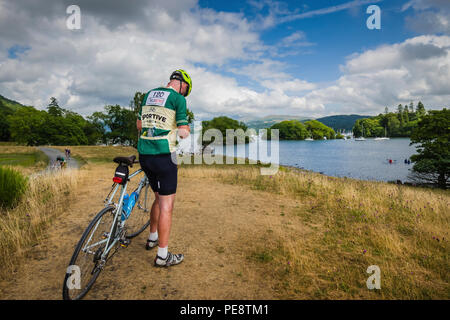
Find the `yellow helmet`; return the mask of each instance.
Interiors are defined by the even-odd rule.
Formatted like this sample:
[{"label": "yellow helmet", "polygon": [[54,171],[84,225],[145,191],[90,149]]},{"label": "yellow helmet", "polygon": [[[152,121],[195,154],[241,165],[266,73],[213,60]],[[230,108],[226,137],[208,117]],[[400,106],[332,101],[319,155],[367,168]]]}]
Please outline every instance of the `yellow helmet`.
[{"label": "yellow helmet", "polygon": [[170,79],[170,80],[174,79],[179,80],[184,82],[188,85],[185,96],[186,97],[189,95],[192,89],[192,81],[189,75],[184,70],[180,69],[178,69],[171,74]]}]

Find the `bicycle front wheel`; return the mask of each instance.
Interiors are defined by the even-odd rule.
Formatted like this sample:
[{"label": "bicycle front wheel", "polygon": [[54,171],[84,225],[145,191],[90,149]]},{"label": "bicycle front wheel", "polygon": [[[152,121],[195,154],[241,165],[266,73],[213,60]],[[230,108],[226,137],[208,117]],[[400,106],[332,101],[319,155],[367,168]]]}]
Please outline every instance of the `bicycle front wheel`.
[{"label": "bicycle front wheel", "polygon": [[[100,259],[106,247],[109,235],[114,222],[115,210],[115,206],[108,206],[100,211],[91,222],[84,232],[76,247],[71,259],[64,279],[63,288],[63,300],[78,300],[83,298],[91,288],[102,270],[105,262]],[[117,227],[113,227],[113,232],[116,233]]]}]

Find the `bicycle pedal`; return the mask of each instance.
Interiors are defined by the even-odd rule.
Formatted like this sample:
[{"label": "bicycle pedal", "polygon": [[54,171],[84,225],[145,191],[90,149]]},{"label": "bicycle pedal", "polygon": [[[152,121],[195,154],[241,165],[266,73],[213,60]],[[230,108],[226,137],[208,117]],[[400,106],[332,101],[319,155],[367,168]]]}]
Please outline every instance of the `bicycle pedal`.
[{"label": "bicycle pedal", "polygon": [[120,240],[120,246],[125,248],[128,247],[128,246],[131,242],[131,240],[127,239],[122,239],[124,240]]}]

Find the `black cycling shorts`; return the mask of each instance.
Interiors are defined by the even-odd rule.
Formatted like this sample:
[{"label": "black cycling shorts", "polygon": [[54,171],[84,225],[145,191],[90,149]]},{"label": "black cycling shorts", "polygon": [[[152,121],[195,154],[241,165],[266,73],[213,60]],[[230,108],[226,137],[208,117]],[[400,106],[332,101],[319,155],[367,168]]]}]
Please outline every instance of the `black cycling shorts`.
[{"label": "black cycling shorts", "polygon": [[172,156],[176,162],[176,157],[175,153],[171,154],[151,155],[139,154],[139,160],[141,167],[145,173],[148,178],[150,182],[151,187],[154,192],[157,192],[161,195],[170,195],[176,193],[177,185],[177,165],[172,160]]}]

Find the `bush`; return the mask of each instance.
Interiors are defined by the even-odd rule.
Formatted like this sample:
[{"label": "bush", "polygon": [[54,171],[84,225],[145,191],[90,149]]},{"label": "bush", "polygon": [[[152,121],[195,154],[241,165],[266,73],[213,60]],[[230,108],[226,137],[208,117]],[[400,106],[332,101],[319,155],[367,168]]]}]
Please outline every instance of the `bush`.
[{"label": "bush", "polygon": [[27,178],[23,176],[20,172],[10,168],[0,166],[0,207],[7,209],[14,207],[18,202],[26,190],[27,186]]}]

